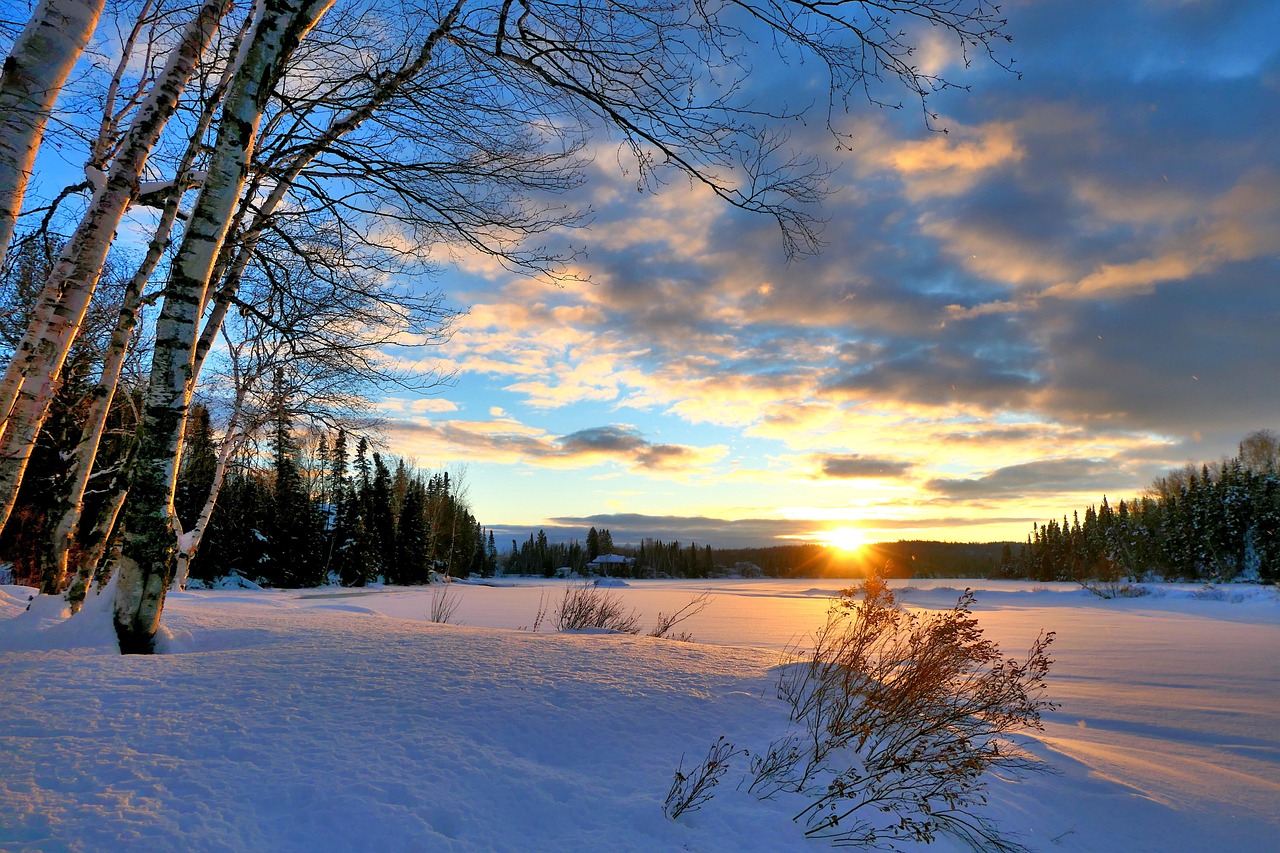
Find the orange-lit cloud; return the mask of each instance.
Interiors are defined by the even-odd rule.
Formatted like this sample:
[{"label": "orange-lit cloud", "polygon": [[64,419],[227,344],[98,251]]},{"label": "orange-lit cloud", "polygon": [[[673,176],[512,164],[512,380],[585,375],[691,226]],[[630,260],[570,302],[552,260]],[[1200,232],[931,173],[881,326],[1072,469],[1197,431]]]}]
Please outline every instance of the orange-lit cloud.
[{"label": "orange-lit cloud", "polygon": [[508,418],[489,421],[394,421],[386,427],[395,449],[415,457],[477,460],[492,464],[527,465],[550,468],[573,469],[615,463],[624,468],[656,475],[682,477],[691,475],[723,458],[727,450],[722,446],[697,447],[650,442],[632,427],[617,425],[584,429],[567,435],[557,436]]},{"label": "orange-lit cloud", "polygon": [[874,147],[868,146],[861,151],[867,162],[897,174],[904,182],[909,197],[916,200],[935,196],[954,196],[969,191],[991,170],[1006,168],[1024,159],[1025,152],[1018,139],[1016,127],[1011,123],[995,122],[974,126],[967,126],[943,119],[939,123],[947,128],[947,134],[936,134],[920,140],[901,142],[891,142],[882,136],[875,139]]}]

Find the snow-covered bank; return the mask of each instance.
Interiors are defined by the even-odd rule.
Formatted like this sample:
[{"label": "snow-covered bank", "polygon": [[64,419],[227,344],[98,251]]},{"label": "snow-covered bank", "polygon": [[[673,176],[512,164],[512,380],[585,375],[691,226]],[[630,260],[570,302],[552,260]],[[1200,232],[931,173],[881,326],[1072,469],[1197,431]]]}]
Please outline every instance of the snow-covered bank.
[{"label": "snow-covered bank", "polygon": [[[166,609],[168,655],[128,659],[106,653],[92,631],[49,628],[56,617],[24,612],[25,595],[10,586],[1,597],[0,655],[0,850],[310,850],[822,850],[790,821],[793,802],[760,802],[735,788],[732,771],[709,806],[671,823],[660,807],[680,755],[700,757],[719,734],[751,749],[782,732],[787,714],[771,690],[776,649],[812,626],[838,582],[638,582],[617,591],[648,620],[705,587],[716,593],[709,608],[686,626],[703,643],[687,644],[616,635],[556,635],[509,629],[532,624],[540,595],[559,595],[558,585],[459,586],[461,626],[428,624],[431,590],[382,590],[368,594],[214,591],[174,595]],[[978,593],[980,622],[1008,651],[1020,654],[1040,626],[1059,632],[1050,694],[1063,705],[1031,747],[1060,773],[993,786],[992,815],[1035,850],[1118,851],[1271,850],[1280,828],[1280,609],[1271,590],[1242,601],[1213,601],[1172,590],[1164,597],[1104,603],[1071,589],[1005,586]],[[953,582],[913,582],[907,603],[939,607],[954,601]]]}]

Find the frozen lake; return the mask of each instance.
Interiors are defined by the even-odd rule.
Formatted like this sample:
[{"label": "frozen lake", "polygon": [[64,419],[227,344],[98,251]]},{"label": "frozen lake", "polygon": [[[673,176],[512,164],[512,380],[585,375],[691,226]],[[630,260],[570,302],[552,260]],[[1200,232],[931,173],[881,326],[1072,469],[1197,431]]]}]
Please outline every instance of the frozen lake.
[{"label": "frozen lake", "polygon": [[[612,589],[645,626],[706,591],[707,609],[680,625],[698,640],[692,645],[627,636],[554,634],[551,626],[566,582],[501,578],[492,585],[453,583],[454,625],[427,622],[436,588],[295,591],[193,591],[169,596],[164,654],[145,660],[114,655],[109,622],[91,612],[65,621],[52,599],[25,613],[27,589],[0,587],[0,682],[8,723],[0,735],[0,849],[58,850],[149,849],[267,850],[642,851],[692,849],[714,853],[828,849],[798,836],[787,802],[760,802],[727,784],[708,809],[674,823],[661,817],[661,800],[681,753],[703,751],[718,734],[757,748],[787,725],[771,672],[781,653],[818,625],[844,580],[631,581]],[[1048,694],[1061,705],[1027,743],[1055,773],[990,787],[991,814],[1033,850],[1095,853],[1273,852],[1280,826],[1280,598],[1269,588],[1168,586],[1145,598],[1103,601],[1071,585],[981,581],[895,581],[907,607],[949,608],[967,582],[976,589],[979,623],[1008,653],[1019,657],[1041,629],[1056,631]],[[529,632],[541,602],[548,610],[540,634]],[[962,847],[945,840],[927,850],[959,853]]]},{"label": "frozen lake", "polygon": [[[1280,599],[1274,589],[1245,586],[1162,585],[1143,598],[1102,600],[1073,584],[953,579],[892,581],[901,601],[912,607],[946,609],[966,586],[976,589],[979,623],[1006,653],[1020,657],[1041,629],[1056,631],[1049,693],[1062,707],[1047,717],[1042,741],[1052,749],[1081,762],[1099,776],[1119,782],[1136,797],[1205,814],[1266,815],[1277,832],[1276,804],[1280,802]],[[628,580],[625,587],[609,587],[651,627],[656,613],[674,611],[700,593],[710,594],[706,609],[680,626],[701,643],[760,648],[779,652],[800,641],[822,621],[833,596],[854,581],[846,579],[751,580]],[[541,598],[553,609],[569,582],[498,578],[496,586],[456,584],[459,605],[455,621],[479,627],[518,628],[531,625]],[[398,618],[424,619],[423,592],[387,590],[343,600]],[[1145,849],[1141,831],[1135,831],[1135,849]],[[1256,850],[1276,849],[1258,837]]]}]

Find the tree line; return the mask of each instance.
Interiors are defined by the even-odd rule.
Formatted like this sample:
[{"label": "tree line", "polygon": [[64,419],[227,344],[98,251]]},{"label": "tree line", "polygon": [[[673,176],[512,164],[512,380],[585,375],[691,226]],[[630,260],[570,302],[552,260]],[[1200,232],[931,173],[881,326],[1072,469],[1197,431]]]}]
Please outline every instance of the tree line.
[{"label": "tree line", "polygon": [[[310,448],[303,448],[285,421],[273,433],[267,457],[244,457],[225,483],[204,536],[204,543],[190,567],[191,578],[210,582],[233,573],[262,585],[294,588],[336,583],[357,588],[375,582],[408,585],[428,583],[437,576],[494,575],[497,551],[492,532],[485,530],[470,512],[463,485],[447,472],[426,473],[400,458],[371,452],[366,437],[358,437],[352,449],[346,431],[319,435]],[[187,462],[180,478],[176,504],[182,522],[194,526],[216,463],[213,444],[208,441],[207,415],[197,408]]]},{"label": "tree line", "polygon": [[540,574],[549,577],[561,569],[584,575],[588,573],[590,563],[603,555],[623,557],[625,561],[606,563],[593,570],[609,577],[710,577],[717,568],[711,545],[700,547],[695,543],[685,547],[678,541],[666,542],[646,537],[638,545],[615,544],[610,529],[592,527],[586,533],[585,544],[575,539],[565,542],[550,543],[544,529],[540,529],[521,544],[512,539],[511,550],[501,562],[503,571],[519,574]]},{"label": "tree line", "polygon": [[[181,544],[173,586],[184,586],[189,579],[210,584],[233,574],[266,587],[362,586],[375,582],[413,585],[430,582],[433,576],[493,575],[498,564],[494,536],[477,522],[467,502],[465,485],[448,472],[425,472],[401,458],[372,451],[367,437],[350,437],[346,431],[311,433],[295,430],[284,407],[278,407],[263,442],[249,442],[231,459],[220,463],[216,436],[207,406],[195,403],[188,426],[184,457],[174,498],[175,511],[189,537]],[[13,560],[15,582],[40,586],[47,564],[39,558],[57,491],[40,485],[49,478],[33,477],[15,513],[22,523],[10,527],[3,549]],[[216,504],[207,500],[215,479],[220,479]],[[58,456],[52,441],[44,451],[51,462]]]},{"label": "tree line", "polygon": [[816,543],[754,547],[715,548],[711,545],[645,538],[636,544],[614,544],[610,530],[591,527],[585,541],[549,542],[545,530],[538,530],[521,543],[511,539],[511,548],[498,562],[503,572],[551,576],[562,567],[583,575],[596,556],[611,553],[628,558],[625,563],[606,564],[595,569],[598,574],[636,578],[655,577],[702,578],[726,575],[759,576],[775,578],[804,577],[866,577],[877,574],[883,577],[977,577],[994,575],[1000,567],[1001,553],[1010,543],[963,543],[915,541],[869,544],[851,553]]},{"label": "tree line", "polygon": [[1069,518],[1035,524],[1025,543],[1015,552],[1010,546],[1002,555],[1001,575],[1048,581],[1106,580],[1152,576],[1174,580],[1214,582],[1238,579],[1268,582],[1280,582],[1280,435],[1264,429],[1243,439],[1237,455],[1212,464],[1188,465],[1156,479],[1146,494],[1113,506],[1104,495],[1100,504],[1087,506],[1082,519],[1078,510]]}]

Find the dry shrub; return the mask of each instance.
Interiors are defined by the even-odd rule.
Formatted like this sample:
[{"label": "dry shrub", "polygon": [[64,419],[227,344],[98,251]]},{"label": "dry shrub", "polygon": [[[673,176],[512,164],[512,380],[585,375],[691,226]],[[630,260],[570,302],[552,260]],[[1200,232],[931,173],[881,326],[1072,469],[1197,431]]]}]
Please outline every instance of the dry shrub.
[{"label": "dry shrub", "polygon": [[1051,660],[1046,652],[1054,634],[1040,633],[1023,662],[1003,657],[996,643],[985,638],[971,611],[974,595],[966,589],[952,609],[938,614],[903,611],[881,578],[871,578],[858,589],[845,590],[814,638],[814,650],[782,670],[777,693],[792,706],[791,719],[804,725],[805,737],[786,739],[771,748],[780,768],[753,781],[768,783],[770,775],[785,777],[784,786],[809,795],[813,801],[794,818],[805,825],[807,836],[824,838],[841,845],[893,845],[897,841],[931,842],[940,834],[952,835],[980,851],[1020,849],[975,810],[985,802],[986,771],[998,769],[1014,775],[1040,767],[1036,761],[1007,737],[1025,729],[1042,730],[1041,713],[1055,706],[1043,698]]},{"label": "dry shrub", "polygon": [[881,578],[872,578],[858,588],[844,591],[813,638],[812,651],[794,650],[780,669],[778,696],[789,704],[796,729],[754,754],[744,786],[761,798],[800,795],[809,802],[794,817],[809,837],[825,839],[835,845],[895,850],[899,844],[930,843],[942,834],[954,837],[978,851],[1021,851],[979,812],[985,798],[988,771],[999,770],[1013,776],[1044,767],[1009,738],[1018,731],[1042,729],[1041,713],[1056,706],[1044,699],[1053,633],[1041,633],[1023,661],[1003,657],[996,643],[984,637],[971,611],[974,595],[966,589],[952,609],[939,613],[903,611]]},{"label": "dry shrub", "polygon": [[683,606],[670,614],[659,612],[655,626],[649,633],[650,637],[662,639],[671,639],[686,642],[693,642],[693,636],[688,632],[672,633],[675,626],[698,614],[707,606],[710,596],[706,591],[693,598]]},{"label": "dry shrub", "polygon": [[429,620],[438,623],[446,624],[451,622],[460,603],[461,596],[454,591],[452,584],[446,583],[434,587],[432,593]]},{"label": "dry shrub", "polygon": [[1098,597],[1107,600],[1123,598],[1135,598],[1150,595],[1150,589],[1140,584],[1133,583],[1125,579],[1106,579],[1086,578],[1078,581],[1081,587]]},{"label": "dry shrub", "polygon": [[637,634],[640,630],[639,618],[634,611],[627,612],[617,594],[609,592],[593,584],[586,584],[566,587],[565,594],[557,610],[556,617],[557,631],[572,631],[588,629],[601,629],[620,633]]},{"label": "dry shrub", "polygon": [[695,811],[712,798],[712,791],[729,768],[729,760],[741,752],[722,736],[709,749],[706,758],[687,773],[684,770],[682,757],[671,786],[665,799],[663,809],[666,816],[672,819],[687,811]]}]

